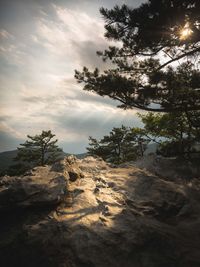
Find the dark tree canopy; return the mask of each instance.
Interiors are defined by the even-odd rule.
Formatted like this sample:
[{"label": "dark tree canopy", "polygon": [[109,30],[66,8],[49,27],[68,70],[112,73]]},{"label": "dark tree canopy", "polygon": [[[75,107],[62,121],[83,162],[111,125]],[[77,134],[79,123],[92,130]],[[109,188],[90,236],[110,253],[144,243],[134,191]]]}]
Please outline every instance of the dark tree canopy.
[{"label": "dark tree canopy", "polygon": [[188,120],[186,114],[178,112],[169,113],[165,114],[155,113],[150,112],[146,114],[139,114],[139,116],[142,120],[144,127],[143,131],[149,136],[154,137],[155,140],[159,141],[158,152],[164,156],[176,156],[190,158],[199,158],[200,152],[197,145],[200,141],[200,129],[192,126]]},{"label": "dark tree canopy", "polygon": [[[138,8],[132,8],[125,5],[121,7],[117,6],[110,10],[103,8],[100,11],[104,18],[106,31],[105,36],[110,40],[119,41],[119,45],[113,46],[103,52],[96,52],[105,61],[109,59],[113,64],[113,68],[107,70],[102,73],[97,69],[90,71],[85,66],[82,72],[78,71],[75,72],[75,78],[81,83],[85,83],[84,90],[92,91],[102,96],[108,96],[113,99],[117,100],[121,103],[120,108],[137,108],[152,111],[161,111],[165,112],[178,111],[195,111],[200,109],[200,72],[198,68],[199,64],[200,40],[200,1],[196,0],[151,0],[143,4]],[[177,69],[178,59],[180,65]]]},{"label": "dark tree canopy", "polygon": [[123,126],[119,128],[113,128],[111,132],[107,135],[102,138],[103,139],[98,140],[92,137],[89,137],[89,146],[87,149],[89,155],[96,155],[102,157],[103,159],[112,163],[116,163],[118,164],[123,162],[135,160],[139,156],[143,156],[144,151],[147,145],[150,140],[143,134],[143,130],[138,128],[130,128]]},{"label": "dark tree canopy", "polygon": [[106,37],[118,41],[122,41],[123,47],[113,52],[112,48],[106,51],[105,56],[115,57],[116,56],[129,56],[131,57],[136,55],[147,56],[155,56],[161,51],[168,53],[172,58],[164,63],[164,65],[188,55],[194,54],[200,51],[199,40],[200,42],[200,4],[199,0],[149,0],[138,8],[133,9],[124,5],[122,7],[116,6],[110,10],[103,8],[99,9],[105,20]]},{"label": "dark tree canopy", "polygon": [[58,140],[53,138],[56,136],[49,130],[50,131],[42,131],[42,133],[38,135],[33,136],[27,135],[28,139],[25,143],[19,145],[22,146],[17,148],[18,152],[18,153],[15,159],[17,161],[30,163],[30,166],[42,166],[46,164],[51,164],[57,160],[60,155],[62,151],[56,144]]},{"label": "dark tree canopy", "polygon": [[[199,160],[200,152],[199,146],[200,138],[200,129],[191,125],[186,114],[182,112],[165,113],[161,113],[147,112],[149,113],[138,114],[143,124],[143,128],[134,127],[132,128],[123,126],[119,128],[113,128],[110,133],[99,140],[89,136],[89,141],[88,154],[100,156],[105,160],[117,164],[124,162],[136,160],[138,157],[142,157],[149,144],[157,144],[157,152],[163,156],[169,157],[170,156],[184,158],[192,160]],[[146,153],[148,153],[147,149]]]}]

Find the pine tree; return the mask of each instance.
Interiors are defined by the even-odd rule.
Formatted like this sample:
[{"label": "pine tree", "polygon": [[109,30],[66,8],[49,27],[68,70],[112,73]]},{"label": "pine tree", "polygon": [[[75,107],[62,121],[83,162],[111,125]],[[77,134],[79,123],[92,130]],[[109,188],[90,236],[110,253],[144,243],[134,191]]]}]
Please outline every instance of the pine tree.
[{"label": "pine tree", "polygon": [[62,151],[56,144],[58,140],[56,139],[52,140],[55,136],[55,134],[52,134],[50,130],[48,131],[42,131],[42,133],[38,135],[33,136],[27,135],[28,139],[25,143],[19,145],[22,146],[17,148],[18,152],[18,153],[15,159],[16,161],[25,162],[31,165],[32,166],[43,166],[46,164],[51,164],[57,160],[60,155]]},{"label": "pine tree", "polygon": [[[120,108],[137,108],[149,111],[174,112],[180,111],[183,112],[187,111],[191,119],[192,123],[197,125],[196,118],[192,111],[200,110],[200,92],[199,88],[200,76],[200,72],[198,68],[198,64],[200,48],[200,0],[185,0],[181,1],[173,0],[150,0],[137,8],[132,8],[125,5],[120,7],[116,6],[110,10],[103,8],[100,11],[105,20],[106,38],[110,40],[120,42],[122,46],[110,46],[106,51],[96,53],[105,61],[110,60],[113,64],[113,68],[101,72],[97,69],[90,71],[85,66],[82,71],[75,71],[75,77],[79,83],[85,83],[84,90],[92,91],[102,96],[107,96],[121,103]],[[177,64],[171,65],[178,60],[184,64],[177,68]]]},{"label": "pine tree", "polygon": [[139,156],[143,156],[144,151],[149,140],[146,136],[143,135],[143,130],[138,128],[130,128],[123,126],[119,128],[114,127],[110,133],[98,141],[98,140],[89,136],[89,147],[87,148],[89,155],[96,155],[101,157],[105,160],[110,162],[118,164],[124,162],[135,160]]},{"label": "pine tree", "polygon": [[199,135],[200,137],[200,129],[192,126],[187,117],[186,114],[178,112],[176,113],[160,114],[150,113],[144,114],[139,116],[144,124],[144,130],[143,128],[144,134],[152,139],[154,138],[155,142],[159,143],[158,150],[159,153],[165,156],[178,156],[190,158],[193,153],[198,157],[199,152],[195,150],[195,146],[200,143]]}]

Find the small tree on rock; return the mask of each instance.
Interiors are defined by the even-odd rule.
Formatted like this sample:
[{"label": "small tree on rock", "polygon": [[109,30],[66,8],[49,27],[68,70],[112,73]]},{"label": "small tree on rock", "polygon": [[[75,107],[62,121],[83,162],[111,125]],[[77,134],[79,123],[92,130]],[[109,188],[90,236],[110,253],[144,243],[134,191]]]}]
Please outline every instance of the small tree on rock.
[{"label": "small tree on rock", "polygon": [[96,155],[101,157],[105,160],[110,162],[119,164],[123,162],[135,160],[139,156],[143,156],[144,151],[149,141],[149,139],[144,136],[142,129],[136,128],[130,128],[123,126],[120,128],[113,128],[109,135],[104,136],[102,139],[98,140],[92,137],[89,137],[89,147],[87,148],[89,155]]},{"label": "small tree on rock", "polygon": [[46,164],[51,164],[57,160],[60,155],[62,151],[56,144],[58,140],[54,139],[55,135],[56,134],[52,134],[50,130],[48,131],[42,131],[42,133],[38,135],[33,136],[27,135],[28,139],[24,144],[20,144],[21,147],[17,147],[18,153],[15,159],[16,161],[25,162],[31,165],[32,166],[43,166]]}]

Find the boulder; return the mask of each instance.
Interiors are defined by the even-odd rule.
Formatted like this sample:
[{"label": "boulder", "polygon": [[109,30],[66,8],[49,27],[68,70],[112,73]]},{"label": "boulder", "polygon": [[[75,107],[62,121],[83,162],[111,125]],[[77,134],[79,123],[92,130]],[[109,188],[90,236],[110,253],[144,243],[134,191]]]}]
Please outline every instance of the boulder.
[{"label": "boulder", "polygon": [[10,208],[19,207],[23,207],[43,205],[50,205],[57,204],[61,202],[65,196],[67,192],[67,176],[61,172],[57,172],[53,170],[51,166],[46,166],[44,167],[37,167],[28,173],[23,176],[17,177],[12,177],[6,176],[1,179],[0,186],[0,210],[6,210]]},{"label": "boulder", "polygon": [[79,167],[77,158],[74,156],[73,155],[66,157],[63,161],[63,163],[62,161],[65,171],[66,172],[67,172],[69,176],[69,181],[74,182],[78,180],[79,179],[83,178],[84,176],[82,172]]}]

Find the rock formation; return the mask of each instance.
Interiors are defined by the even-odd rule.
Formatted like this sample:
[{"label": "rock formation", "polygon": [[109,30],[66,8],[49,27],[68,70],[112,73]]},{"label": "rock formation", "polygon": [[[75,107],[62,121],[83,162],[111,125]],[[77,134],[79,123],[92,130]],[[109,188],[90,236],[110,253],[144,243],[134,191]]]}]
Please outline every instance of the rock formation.
[{"label": "rock formation", "polygon": [[1,179],[0,184],[0,210],[7,210],[19,207],[37,206],[57,204],[62,201],[66,194],[67,190],[67,176],[63,173],[52,170],[52,166],[47,166],[43,167],[37,167],[23,176],[17,177],[13,177],[5,176]]},{"label": "rock formation", "polygon": [[[19,178],[15,177],[10,186],[10,192],[7,196],[9,202],[6,207],[13,206],[15,201],[17,209],[2,212],[0,250],[0,266],[28,266],[33,267],[37,266],[80,267],[168,267],[195,267],[200,266],[200,244],[199,240],[200,234],[200,181],[195,179],[182,183],[165,179],[130,165],[118,168],[112,168],[99,158],[88,157],[79,161],[73,157],[69,157],[51,167],[36,168],[31,173]],[[8,188],[10,183],[8,176],[1,181],[0,200],[0,206],[5,208],[5,197],[6,179]],[[25,188],[26,196],[31,192],[28,199],[23,198],[14,191],[14,183],[18,184],[18,188]],[[37,208],[44,202],[52,203],[52,199],[56,207],[50,205],[41,209]],[[37,196],[33,194],[38,191],[39,183],[42,189]],[[49,192],[54,192],[51,197]],[[39,201],[40,197],[44,201]]]}]

